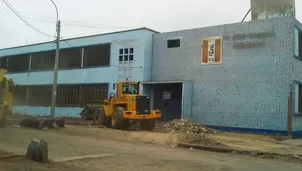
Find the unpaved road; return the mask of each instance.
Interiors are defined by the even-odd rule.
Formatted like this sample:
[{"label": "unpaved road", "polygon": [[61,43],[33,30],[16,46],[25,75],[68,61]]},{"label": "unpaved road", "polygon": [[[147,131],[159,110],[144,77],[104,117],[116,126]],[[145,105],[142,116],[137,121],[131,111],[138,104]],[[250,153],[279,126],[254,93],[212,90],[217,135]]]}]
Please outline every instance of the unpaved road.
[{"label": "unpaved road", "polygon": [[[0,150],[15,153],[25,153],[27,145],[32,138],[43,138],[47,140],[49,144],[49,154],[51,159],[70,157],[92,154],[113,154],[113,156],[103,157],[96,159],[86,159],[61,163],[43,164],[33,163],[24,159],[18,159],[0,160],[0,170],[15,171],[21,170],[36,171],[79,171],[83,170],[92,171],[110,171],[114,170],[131,171],[135,170],[154,171],[211,171],[215,170],[220,171],[248,171],[261,170],[265,171],[269,170],[280,171],[288,170],[293,171],[302,169],[301,164],[283,162],[228,154],[213,153],[169,147],[164,142],[173,142],[173,135],[165,136],[160,134],[141,132],[136,132],[130,133],[108,129],[69,127],[64,129],[52,130],[35,130],[31,129],[6,127],[0,129]],[[149,142],[150,136],[159,136],[159,141],[160,145],[142,143],[142,141]]]}]

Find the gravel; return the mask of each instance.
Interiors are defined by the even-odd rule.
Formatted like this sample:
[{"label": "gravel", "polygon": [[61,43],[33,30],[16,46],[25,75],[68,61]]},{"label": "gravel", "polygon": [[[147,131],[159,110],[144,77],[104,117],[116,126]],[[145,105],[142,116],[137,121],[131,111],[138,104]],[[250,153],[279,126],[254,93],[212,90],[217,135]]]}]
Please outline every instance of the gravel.
[{"label": "gravel", "polygon": [[225,146],[218,141],[210,138],[212,134],[216,134],[219,133],[215,130],[208,128],[207,128],[192,121],[186,120],[173,120],[171,121],[166,123],[162,125],[158,125],[155,129],[156,132],[169,133],[179,133],[180,135],[180,141],[185,143],[189,143],[200,144],[208,146],[218,146],[220,147]]},{"label": "gravel", "polygon": [[203,134],[216,134],[217,132],[216,130],[210,129],[203,126],[195,123],[195,122],[187,120],[173,120],[169,122],[159,126],[155,129],[160,132],[174,133],[173,132],[182,133],[186,133]]}]

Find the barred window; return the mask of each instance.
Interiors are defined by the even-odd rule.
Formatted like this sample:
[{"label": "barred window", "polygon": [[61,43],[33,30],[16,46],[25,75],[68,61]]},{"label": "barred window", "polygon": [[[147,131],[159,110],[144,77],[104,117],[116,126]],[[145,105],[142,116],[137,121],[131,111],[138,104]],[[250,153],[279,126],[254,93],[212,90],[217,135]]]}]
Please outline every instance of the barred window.
[{"label": "barred window", "polygon": [[74,107],[79,106],[79,90],[79,85],[59,85],[57,93],[57,98],[56,100],[57,106],[62,107]]},{"label": "barred window", "polygon": [[108,95],[108,84],[98,84],[94,85],[85,85],[81,86],[82,90],[81,88],[82,95],[81,100],[81,106],[83,106],[87,104],[96,104],[104,101],[104,99],[106,99]]},{"label": "barred window", "polygon": [[[77,85],[58,85],[57,91],[56,102],[56,107],[82,107],[88,104],[93,104],[103,102],[107,98],[108,94],[108,84],[93,84],[81,85],[75,84]],[[14,88],[14,105],[25,106],[51,106],[52,92],[52,85],[45,85],[41,86],[19,86]]]},{"label": "barred window", "polygon": [[46,86],[33,86],[29,87],[28,96],[28,100],[27,105],[30,106],[49,106],[51,105],[52,91],[52,86],[48,85],[44,85]]},{"label": "barred window", "polygon": [[20,105],[19,106],[27,105],[27,87],[25,86],[20,86],[13,88],[13,105],[18,105],[16,106]]}]

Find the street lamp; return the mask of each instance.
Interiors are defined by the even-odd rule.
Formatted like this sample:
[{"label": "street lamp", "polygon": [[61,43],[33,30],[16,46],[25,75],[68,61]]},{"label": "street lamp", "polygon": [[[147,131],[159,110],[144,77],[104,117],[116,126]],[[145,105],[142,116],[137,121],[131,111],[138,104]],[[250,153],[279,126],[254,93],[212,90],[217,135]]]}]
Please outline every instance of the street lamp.
[{"label": "street lamp", "polygon": [[58,70],[59,59],[60,37],[60,22],[58,17],[59,17],[58,9],[56,5],[53,0],[50,0],[54,6],[56,10],[56,16],[57,14],[56,23],[56,33],[57,33],[55,42],[56,44],[56,51],[55,55],[54,72],[53,80],[52,95],[52,99],[50,113],[50,115],[53,119],[55,116],[55,112],[56,100],[57,88]]}]

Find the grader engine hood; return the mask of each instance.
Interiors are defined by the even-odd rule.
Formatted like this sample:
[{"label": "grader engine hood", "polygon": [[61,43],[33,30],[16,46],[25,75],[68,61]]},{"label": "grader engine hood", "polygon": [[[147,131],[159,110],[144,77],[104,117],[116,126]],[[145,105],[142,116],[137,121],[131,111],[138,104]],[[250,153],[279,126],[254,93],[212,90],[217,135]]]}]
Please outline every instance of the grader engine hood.
[{"label": "grader engine hood", "polygon": [[144,115],[149,114],[151,113],[150,106],[150,97],[145,95],[140,95],[135,97],[136,105],[136,111],[137,115]]}]

